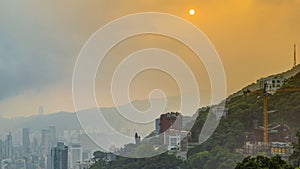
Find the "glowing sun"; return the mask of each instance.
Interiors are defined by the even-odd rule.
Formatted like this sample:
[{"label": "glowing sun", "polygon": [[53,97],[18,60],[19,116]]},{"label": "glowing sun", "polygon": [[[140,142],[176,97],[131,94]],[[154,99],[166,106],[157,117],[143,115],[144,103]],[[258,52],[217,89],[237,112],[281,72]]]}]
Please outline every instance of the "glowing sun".
[{"label": "glowing sun", "polygon": [[195,9],[190,9],[189,11],[189,15],[193,16],[193,14],[194,16],[196,12]]}]

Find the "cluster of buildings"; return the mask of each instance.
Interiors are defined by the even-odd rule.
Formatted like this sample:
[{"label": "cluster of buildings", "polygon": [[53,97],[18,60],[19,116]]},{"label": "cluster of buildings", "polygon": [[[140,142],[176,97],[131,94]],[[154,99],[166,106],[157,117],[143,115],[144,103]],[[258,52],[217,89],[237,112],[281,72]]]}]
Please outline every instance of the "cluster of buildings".
[{"label": "cluster of buildings", "polygon": [[[264,152],[271,156],[279,155],[283,158],[288,158],[292,151],[292,143],[296,141],[295,133],[291,130],[286,125],[282,124],[268,124],[268,143],[267,145],[263,143],[264,127],[262,126],[258,126],[257,120],[254,124],[253,130],[246,132],[243,149],[237,150],[242,153],[248,155],[256,155],[257,153]],[[271,94],[273,94],[281,88],[285,82],[285,78],[281,75],[276,75],[267,77],[258,80],[257,83],[262,90],[266,86],[266,91]]]},{"label": "cluster of buildings", "polygon": [[188,144],[188,139],[190,136],[190,132],[183,130],[183,118],[181,114],[177,112],[169,112],[171,113],[162,114],[159,119],[156,119],[155,128],[156,126],[155,132],[160,141],[160,145],[166,146],[170,154],[171,153],[175,153],[177,157],[181,158],[182,160],[186,160],[187,158]]},{"label": "cluster of buildings", "polygon": [[265,84],[267,84],[266,87],[267,92],[273,94],[277,91],[276,90],[280,89],[284,83],[285,82],[285,78],[281,75],[275,75],[273,76],[267,77],[259,79],[257,82],[257,83],[261,89],[263,89]]},{"label": "cluster of buildings", "polygon": [[243,149],[242,147],[241,152],[246,155],[256,155],[257,153],[264,152],[271,156],[279,155],[283,158],[288,158],[292,152],[293,147],[291,143],[296,142],[296,140],[295,133],[291,130],[285,125],[281,124],[271,124],[268,128],[269,144],[267,145],[266,146],[263,142],[263,131],[264,133],[263,127],[259,126],[260,127],[256,127],[251,131],[246,133]]},{"label": "cluster of buildings", "polygon": [[[75,142],[61,141],[57,139],[55,126],[49,126],[49,128],[40,130],[40,132],[34,131],[30,132],[30,128],[23,128],[20,133],[14,135],[10,132],[2,139],[4,140],[0,139],[0,169],[86,169],[90,167],[94,162],[91,158],[91,150],[83,149],[80,142]],[[70,139],[74,141],[79,139]],[[22,144],[16,144],[17,141]]]}]

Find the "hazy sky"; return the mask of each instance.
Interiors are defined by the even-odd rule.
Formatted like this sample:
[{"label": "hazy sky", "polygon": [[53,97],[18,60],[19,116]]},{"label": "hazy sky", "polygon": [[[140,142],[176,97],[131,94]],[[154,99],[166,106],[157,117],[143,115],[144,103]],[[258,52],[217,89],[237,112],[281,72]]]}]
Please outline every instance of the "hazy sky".
[{"label": "hazy sky", "polygon": [[[215,46],[220,56],[224,66],[227,79],[227,93],[230,94],[261,77],[284,71],[291,68],[293,60],[293,43],[300,44],[300,0],[167,0],[96,0],[82,1],[68,0],[62,1],[14,0],[0,0],[0,115],[10,117],[15,116],[36,114],[40,105],[44,106],[45,112],[50,113],[60,111],[73,111],[71,81],[75,62],[80,50],[87,39],[102,26],[112,20],[122,16],[138,12],[165,12],[185,18],[197,26],[205,33]],[[117,46],[107,55],[107,64],[102,68],[105,76],[109,76],[113,68],[122,55],[127,55],[135,50],[147,47],[160,47],[174,52],[184,59],[198,77],[197,79],[201,86],[200,91],[206,96],[205,91],[210,91],[207,74],[201,63],[195,59],[192,52],[178,42],[164,37],[152,36],[144,36],[132,38]],[[173,79],[160,72],[154,71],[139,75],[133,82],[130,90],[132,99],[145,99],[149,90],[158,87],[165,89],[168,95],[178,95],[178,89]],[[107,78],[97,80],[97,93],[101,93],[104,98],[107,93]],[[196,8],[196,16],[188,16],[188,8]],[[101,106],[111,106],[111,99],[106,99]]]}]

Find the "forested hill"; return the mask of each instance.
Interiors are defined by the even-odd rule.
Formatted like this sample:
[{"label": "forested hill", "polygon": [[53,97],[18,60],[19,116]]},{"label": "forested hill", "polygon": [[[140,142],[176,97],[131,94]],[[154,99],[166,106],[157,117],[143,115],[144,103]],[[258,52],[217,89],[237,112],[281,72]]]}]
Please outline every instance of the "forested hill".
[{"label": "forested hill", "polygon": [[[222,118],[219,125],[216,130],[210,138],[202,144],[189,149],[188,154],[188,158],[185,162],[178,159],[173,155],[169,155],[165,153],[155,157],[149,158],[133,159],[120,157],[110,163],[106,163],[100,160],[96,164],[92,166],[92,169],[109,168],[175,168],[215,169],[219,168],[226,169],[234,169],[239,161],[240,163],[244,157],[242,154],[236,153],[236,148],[241,148],[244,142],[245,132],[253,130],[253,122],[257,121],[258,125],[262,125],[263,113],[262,114],[263,98],[260,94],[250,94],[247,96],[239,95],[227,100],[226,106],[228,110],[227,116]],[[272,110],[269,116],[269,123],[283,123],[295,131],[300,130],[298,122],[300,118],[300,92],[287,92],[285,93],[276,93],[268,97],[268,111]],[[194,125],[191,130],[192,136],[190,141],[194,142],[198,142],[199,134],[206,119],[209,109],[210,108],[203,108],[198,110],[198,116]],[[282,89],[293,88],[300,88],[300,73],[287,80]],[[134,150],[141,150],[138,144]],[[149,148],[145,150],[151,152],[152,148]],[[262,158],[267,159],[267,157]],[[246,163],[248,163],[246,158]]]},{"label": "forested hill", "polygon": [[[217,146],[221,146],[227,149],[232,152],[237,148],[241,147],[243,143],[243,139],[246,131],[252,130],[253,128],[254,121],[258,121],[258,125],[263,126],[263,98],[261,94],[249,94],[248,96],[244,96],[244,95],[233,97],[229,100],[227,100],[226,106],[228,109],[227,117],[223,117],[217,129],[210,139],[205,142],[205,143],[190,150],[189,155],[206,150],[209,151]],[[294,91],[288,91],[290,92],[277,93],[268,96],[268,111],[273,112],[269,114],[269,124],[276,123],[280,123],[286,125],[295,131],[299,131],[300,129],[299,121],[300,117],[300,92]],[[208,109],[205,111],[198,111],[199,114],[193,127],[191,130],[192,134],[192,141],[197,143],[199,134],[206,119]],[[294,76],[286,80],[286,81],[281,89],[285,89],[300,88],[300,72]]]}]

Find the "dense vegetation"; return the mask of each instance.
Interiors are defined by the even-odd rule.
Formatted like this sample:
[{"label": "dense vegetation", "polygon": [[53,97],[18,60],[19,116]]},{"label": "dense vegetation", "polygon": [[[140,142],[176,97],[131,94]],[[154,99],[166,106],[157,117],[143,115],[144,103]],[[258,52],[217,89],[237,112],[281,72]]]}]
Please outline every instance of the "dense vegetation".
[{"label": "dense vegetation", "polygon": [[[247,96],[240,95],[227,100],[226,105],[228,112],[226,116],[222,118],[219,125],[213,135],[207,141],[200,145],[196,146],[188,151],[188,161],[182,162],[171,155],[165,154],[155,157],[144,159],[131,159],[120,157],[111,163],[104,165],[101,161],[96,163],[93,169],[99,168],[179,168],[217,169],[220,168],[225,169],[240,168],[250,165],[258,165],[262,167],[273,165],[282,165],[282,168],[290,168],[290,166],[277,157],[270,158],[259,156],[255,158],[248,157],[242,161],[244,157],[240,154],[236,153],[235,150],[242,147],[244,140],[246,131],[252,131],[254,122],[255,122],[259,125],[263,126],[263,118],[262,109],[263,99],[260,94],[251,94]],[[282,93],[277,93],[268,97],[268,110],[276,110],[269,114],[269,123],[283,123],[295,131],[300,129],[299,121],[300,117],[300,106],[299,102],[300,98],[300,92],[286,92]],[[191,142],[198,142],[198,138],[209,111],[209,108],[197,110],[198,116],[194,125],[191,130],[192,135]],[[289,79],[282,88],[300,88],[300,74],[297,75]],[[294,153],[291,157],[291,162],[295,167],[300,165],[300,145],[296,144]]]},{"label": "dense vegetation", "polygon": [[271,158],[263,156],[252,157],[254,158],[249,157],[245,158],[242,162],[238,163],[235,169],[295,169],[291,166],[293,165],[288,164],[286,161],[282,160],[280,156],[275,156]]},{"label": "dense vegetation", "polygon": [[172,155],[169,155],[165,153],[158,156],[156,156],[149,158],[127,158],[119,156],[118,155],[117,160],[111,162],[107,162],[103,160],[98,160],[96,164],[90,168],[93,169],[142,169],[167,169],[181,167],[185,167],[186,166],[184,162]]},{"label": "dense vegetation", "polygon": [[297,135],[298,139],[298,143],[296,144],[294,144],[294,151],[292,155],[290,156],[289,160],[295,167],[298,166],[300,167],[300,132],[298,132]]}]

